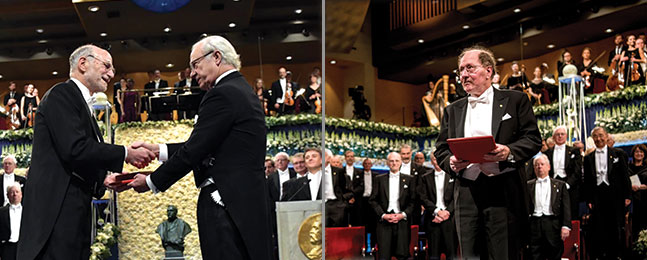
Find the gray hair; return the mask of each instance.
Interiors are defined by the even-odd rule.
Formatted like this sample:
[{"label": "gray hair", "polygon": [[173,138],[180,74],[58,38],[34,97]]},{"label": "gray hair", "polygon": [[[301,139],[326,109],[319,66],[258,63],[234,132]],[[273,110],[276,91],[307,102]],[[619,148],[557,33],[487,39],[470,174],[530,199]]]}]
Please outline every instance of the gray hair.
[{"label": "gray hair", "polygon": [[542,154],[536,156],[533,160],[533,167],[535,163],[535,162],[540,159],[544,159],[546,161],[544,162],[550,163],[549,159],[548,159],[547,155],[546,155],[542,153]]},{"label": "gray hair", "polygon": [[609,134],[608,133],[605,128],[600,126],[597,126],[593,128],[591,132],[591,136],[592,135],[597,131],[601,131],[600,130],[604,132],[605,134]]},{"label": "gray hair", "polygon": [[474,46],[463,49],[461,53],[458,58],[458,64],[460,67],[460,63],[463,57],[467,52],[474,51],[479,51],[479,55],[478,56],[480,64],[485,67],[490,67],[492,68],[492,72],[489,76],[491,77],[497,73],[496,68],[496,60],[492,51],[489,49],[485,47],[478,45],[474,45]]},{"label": "gray hair", "polygon": [[16,182],[13,183],[7,186],[6,191],[7,195],[8,197],[8,195],[11,191],[12,188],[15,188],[22,191],[20,185],[20,183]]},{"label": "gray hair", "polygon": [[78,47],[76,50],[75,49],[69,57],[70,73],[71,74],[77,66],[78,62],[78,60],[82,57],[86,57],[94,54],[94,48],[99,48],[94,45],[90,44],[89,44]]},{"label": "gray hair", "polygon": [[553,135],[556,135],[554,134],[558,131],[556,130],[563,129],[566,133],[567,131],[567,130],[566,126],[562,125],[560,125],[556,127],[553,131]]},{"label": "gray hair", "polygon": [[8,154],[10,155],[6,155],[3,159],[3,163],[8,160],[12,160],[14,164],[17,164],[17,161],[14,155]]},{"label": "gray hair", "polygon": [[226,64],[232,65],[234,67],[238,70],[240,70],[241,66],[240,56],[235,49],[228,40],[220,36],[215,35],[213,36],[209,36],[202,39],[193,45],[192,50],[193,52],[197,46],[202,44],[202,50],[205,54],[212,51],[219,51],[222,55],[222,61]]},{"label": "gray hair", "polygon": [[274,159],[275,161],[279,159],[279,157],[285,157],[287,161],[288,159],[289,161],[289,155],[287,153],[283,152],[281,152],[277,153],[274,157]]}]

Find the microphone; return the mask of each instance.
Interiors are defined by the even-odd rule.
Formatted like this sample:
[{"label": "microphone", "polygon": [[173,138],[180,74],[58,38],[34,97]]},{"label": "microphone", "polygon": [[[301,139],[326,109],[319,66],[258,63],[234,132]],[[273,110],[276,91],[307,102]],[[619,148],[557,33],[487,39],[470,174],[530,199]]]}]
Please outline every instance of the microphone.
[{"label": "microphone", "polygon": [[292,201],[293,198],[301,191],[310,183],[311,179],[307,179],[307,176],[306,179],[307,181],[303,183],[299,189],[297,189],[297,190],[293,195],[289,197],[286,201]]}]

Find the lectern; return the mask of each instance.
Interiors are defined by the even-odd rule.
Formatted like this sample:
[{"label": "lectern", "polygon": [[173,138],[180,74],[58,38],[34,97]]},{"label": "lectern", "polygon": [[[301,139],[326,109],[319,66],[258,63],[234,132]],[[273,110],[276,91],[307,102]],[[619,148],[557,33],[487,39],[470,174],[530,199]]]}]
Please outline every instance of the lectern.
[{"label": "lectern", "polygon": [[318,200],[315,201],[276,202],[277,229],[279,252],[279,259],[303,260],[310,259],[321,259],[322,245],[321,209],[322,201]]}]

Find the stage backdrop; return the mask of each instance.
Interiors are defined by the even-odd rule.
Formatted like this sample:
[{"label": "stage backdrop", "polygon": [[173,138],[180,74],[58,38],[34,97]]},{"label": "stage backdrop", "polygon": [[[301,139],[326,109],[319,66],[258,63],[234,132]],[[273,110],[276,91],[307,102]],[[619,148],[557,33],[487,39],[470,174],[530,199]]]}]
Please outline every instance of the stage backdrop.
[{"label": "stage backdrop", "polygon": [[[168,205],[175,205],[178,209],[178,217],[187,222],[193,230],[185,239],[185,249],[184,253],[187,259],[201,259],[196,213],[198,190],[195,186],[192,172],[179,181],[164,193],[153,194],[150,192],[139,194],[131,190],[118,194],[118,225],[122,233],[118,239],[119,251],[119,259],[128,260],[151,259],[163,259],[164,253],[159,236],[156,232],[157,226],[166,219],[166,210]],[[115,144],[127,145],[136,140],[140,140],[152,143],[175,143],[187,140],[192,129],[191,125],[179,123],[173,124],[168,122],[157,124],[153,122],[139,127],[118,127],[115,133]],[[155,161],[144,170],[153,170],[160,166],[158,161]],[[129,172],[138,170],[128,164],[123,171]]]}]

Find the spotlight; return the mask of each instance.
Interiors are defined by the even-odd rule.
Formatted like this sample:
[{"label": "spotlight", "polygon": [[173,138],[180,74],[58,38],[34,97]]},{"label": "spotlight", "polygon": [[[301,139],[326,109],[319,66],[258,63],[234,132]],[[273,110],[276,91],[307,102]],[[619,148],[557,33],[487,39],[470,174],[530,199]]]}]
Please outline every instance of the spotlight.
[{"label": "spotlight", "polygon": [[48,42],[48,40],[46,40],[42,39],[44,40],[39,40],[38,43],[40,44],[44,44]]},{"label": "spotlight", "polygon": [[108,34],[105,32],[101,32],[99,35],[102,37],[107,37]]},{"label": "spotlight", "polygon": [[101,9],[97,6],[96,6],[92,5],[94,6],[89,6],[88,9],[90,12],[97,12]]},{"label": "spotlight", "polygon": [[232,22],[231,23],[230,22],[228,26],[230,27],[228,28],[232,28],[236,27],[236,24]]},{"label": "spotlight", "polygon": [[285,59],[289,61],[292,60],[292,56],[288,55],[288,57],[287,55]]},{"label": "spotlight", "polygon": [[520,13],[521,11],[521,9],[520,8],[516,8],[512,11],[515,13]]},{"label": "spotlight", "polygon": [[609,28],[608,27],[605,31],[605,33],[612,33],[613,31],[613,29]]},{"label": "spotlight", "polygon": [[496,59],[498,60],[496,61],[500,62],[504,61],[504,58],[500,57]]},{"label": "spotlight", "polygon": [[555,47],[555,45],[554,44],[550,44],[546,46],[548,47],[547,48],[551,49]]},{"label": "spotlight", "polygon": [[295,12],[297,14],[301,14],[303,10],[301,9],[295,9],[294,13]]},{"label": "spotlight", "polygon": [[173,63],[169,63],[165,65],[166,68],[170,68],[174,67],[174,64]]},{"label": "spotlight", "polygon": [[44,31],[45,30],[41,28],[37,28],[36,31],[38,34],[42,34]]},{"label": "spotlight", "polygon": [[331,60],[330,63],[331,64],[333,65],[336,64],[336,60]]},{"label": "spotlight", "polygon": [[57,71],[53,71],[51,74],[55,76],[59,74],[58,73]]},{"label": "spotlight", "polygon": [[416,41],[420,44],[424,43],[424,39],[419,39]]},{"label": "spotlight", "polygon": [[162,30],[166,33],[169,33],[173,30],[168,26],[166,27]]},{"label": "spotlight", "polygon": [[470,28],[470,26],[468,25],[463,25],[462,28],[465,29],[465,30]]}]

